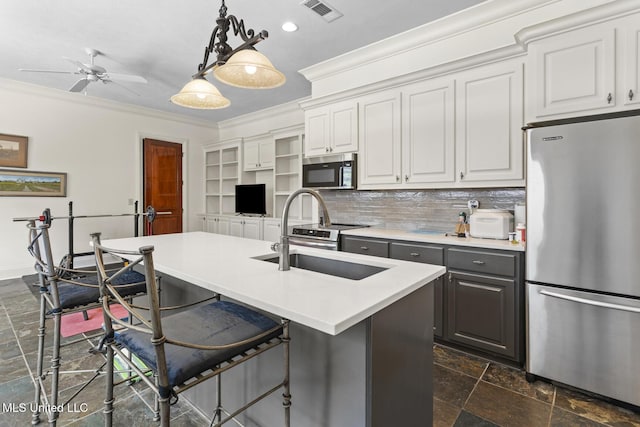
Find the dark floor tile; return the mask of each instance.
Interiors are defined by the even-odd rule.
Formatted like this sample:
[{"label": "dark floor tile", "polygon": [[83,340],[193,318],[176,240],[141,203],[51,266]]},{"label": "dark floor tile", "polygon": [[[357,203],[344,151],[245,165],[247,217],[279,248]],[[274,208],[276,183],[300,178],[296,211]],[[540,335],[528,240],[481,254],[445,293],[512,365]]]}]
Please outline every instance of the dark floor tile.
[{"label": "dark floor tile", "polygon": [[474,388],[477,381],[475,378],[469,376],[438,365],[434,365],[433,374],[433,381],[434,397],[461,409]]},{"label": "dark floor tile", "polygon": [[0,359],[0,382],[4,383],[18,378],[20,377],[29,376],[30,374],[25,363],[24,359],[21,355],[16,357],[8,359]]},{"label": "dark floor tile", "polygon": [[27,294],[23,294],[8,296],[3,296],[0,300],[1,304],[5,307],[6,310],[9,315],[32,311],[39,308],[39,304],[38,300],[29,293],[25,293]]},{"label": "dark floor tile", "polygon": [[4,343],[0,344],[0,359],[9,359],[23,355],[21,354],[20,348],[15,340],[11,341],[8,341]]},{"label": "dark floor tile", "polygon": [[488,364],[488,361],[482,358],[443,346],[435,344],[433,353],[434,363],[438,364],[453,370],[464,373],[477,379],[482,375]]},{"label": "dark floor tile", "polygon": [[460,408],[443,401],[437,398],[433,398],[433,427],[451,427],[454,423],[460,413],[461,409]]},{"label": "dark floor tile", "polygon": [[5,297],[9,297],[22,295],[31,293],[25,283],[22,279],[18,278],[19,279],[8,279],[0,281],[0,300]]},{"label": "dark floor tile", "polygon": [[466,411],[463,410],[457,418],[453,427],[498,427],[497,425],[489,421],[483,419]]},{"label": "dark floor tile", "polygon": [[481,381],[474,390],[464,408],[465,410],[482,418],[504,427],[517,427],[526,426],[530,427],[547,426],[550,414],[551,406],[537,400],[530,398],[500,387]]},{"label": "dark floor tile", "polygon": [[596,422],[613,426],[640,426],[640,414],[624,408],[610,404],[595,397],[561,387],[557,387],[555,405],[558,407]]},{"label": "dark floor tile", "polygon": [[208,426],[210,422],[203,417],[194,410],[191,410],[176,417],[171,420],[171,427],[197,427]]},{"label": "dark floor tile", "polygon": [[13,330],[8,322],[6,322],[6,323],[2,325],[2,329],[0,329],[0,344],[15,340],[16,338]]},{"label": "dark floor tile", "polygon": [[31,408],[30,406],[33,401],[34,393],[34,388],[33,383],[30,377],[26,376],[0,384],[0,400],[3,404],[0,408],[0,426],[26,426],[31,424]]},{"label": "dark floor tile", "polygon": [[555,407],[553,410],[551,418],[550,427],[604,427],[604,425],[559,408]]},{"label": "dark floor tile", "polygon": [[542,401],[549,404],[553,403],[554,388],[551,384],[541,381],[537,381],[533,383],[527,382],[524,371],[517,368],[506,366],[492,361],[483,376],[482,380],[490,383]]}]

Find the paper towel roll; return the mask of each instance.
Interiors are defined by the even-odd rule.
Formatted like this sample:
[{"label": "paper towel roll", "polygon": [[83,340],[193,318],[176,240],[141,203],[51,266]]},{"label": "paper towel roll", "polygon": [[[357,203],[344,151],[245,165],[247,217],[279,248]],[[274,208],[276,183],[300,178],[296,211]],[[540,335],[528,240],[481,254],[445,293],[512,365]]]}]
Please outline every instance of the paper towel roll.
[{"label": "paper towel roll", "polygon": [[519,223],[526,224],[526,207],[524,203],[516,203],[514,209],[514,221],[516,225]]}]

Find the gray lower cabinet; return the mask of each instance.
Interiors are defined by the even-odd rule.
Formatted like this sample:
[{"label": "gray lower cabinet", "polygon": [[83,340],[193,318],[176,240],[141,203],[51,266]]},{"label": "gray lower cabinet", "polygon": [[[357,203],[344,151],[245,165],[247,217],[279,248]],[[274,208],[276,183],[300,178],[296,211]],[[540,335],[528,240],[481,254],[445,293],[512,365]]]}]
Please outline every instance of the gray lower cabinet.
[{"label": "gray lower cabinet", "polygon": [[524,362],[524,294],[522,269],[523,261],[520,252],[495,251],[479,249],[447,248],[448,273],[446,279],[446,324],[445,341],[492,353],[519,363]]},{"label": "gray lower cabinet", "polygon": [[[445,248],[441,246],[426,244],[395,242],[391,242],[389,248],[389,258],[425,263],[439,265],[444,265],[444,256]],[[444,327],[443,319],[444,297],[444,278],[440,277],[434,281],[434,336],[439,338],[443,337]]]},{"label": "gray lower cabinet", "polygon": [[448,271],[446,275],[434,281],[434,336],[441,342],[477,351],[522,365],[524,361],[524,258],[523,252],[400,241],[392,241],[362,237],[342,236],[342,247],[343,251],[446,266]]},{"label": "gray lower cabinet", "polygon": [[341,243],[342,251],[367,255],[389,258],[389,241],[384,240],[346,236],[343,236]]}]

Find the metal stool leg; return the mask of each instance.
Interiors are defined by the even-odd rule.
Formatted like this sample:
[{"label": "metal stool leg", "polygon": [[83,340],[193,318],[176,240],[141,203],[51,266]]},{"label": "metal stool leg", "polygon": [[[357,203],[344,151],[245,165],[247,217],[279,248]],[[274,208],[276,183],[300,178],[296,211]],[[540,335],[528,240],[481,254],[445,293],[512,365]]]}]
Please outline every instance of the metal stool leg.
[{"label": "metal stool leg", "polygon": [[283,402],[285,422],[285,427],[290,427],[290,409],[291,405],[290,382],[290,347],[289,324],[289,320],[283,320],[283,339],[284,361],[284,381]]},{"label": "metal stool leg", "polygon": [[113,419],[113,407],[114,399],[113,395],[114,381],[114,350],[107,342],[106,347],[107,364],[106,362],[106,391],[103,410],[105,427],[111,427]]},{"label": "metal stool leg", "polygon": [[32,424],[34,425],[39,424],[40,420],[41,394],[42,391],[41,386],[41,382],[43,379],[43,370],[45,343],[46,301],[43,294],[46,291],[42,283],[41,284],[40,307],[40,313],[38,333],[38,349],[36,365],[36,375],[34,379],[35,390],[34,403],[34,409],[32,415]]},{"label": "metal stool leg", "polygon": [[[51,394],[49,403],[52,408],[56,408],[58,404],[59,373],[60,369],[60,341],[61,333],[60,335],[61,321],[61,314],[60,311],[53,313],[54,330],[53,337],[53,349],[51,365]],[[58,416],[59,415],[57,411],[51,411],[49,415],[49,424],[51,427],[55,427]]]}]

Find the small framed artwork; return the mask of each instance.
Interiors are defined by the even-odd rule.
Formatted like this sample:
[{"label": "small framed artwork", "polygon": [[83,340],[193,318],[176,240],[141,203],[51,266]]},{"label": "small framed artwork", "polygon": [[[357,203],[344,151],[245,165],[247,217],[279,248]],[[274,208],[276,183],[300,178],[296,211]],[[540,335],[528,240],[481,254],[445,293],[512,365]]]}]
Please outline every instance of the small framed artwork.
[{"label": "small framed artwork", "polygon": [[0,167],[6,167],[27,168],[27,150],[28,138],[24,136],[9,135],[5,134],[0,134]]},{"label": "small framed artwork", "polygon": [[38,196],[43,197],[66,197],[67,173],[61,173],[11,170],[7,169],[0,169],[0,196],[29,196],[33,197]]}]

